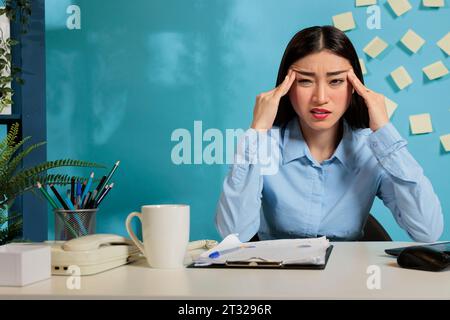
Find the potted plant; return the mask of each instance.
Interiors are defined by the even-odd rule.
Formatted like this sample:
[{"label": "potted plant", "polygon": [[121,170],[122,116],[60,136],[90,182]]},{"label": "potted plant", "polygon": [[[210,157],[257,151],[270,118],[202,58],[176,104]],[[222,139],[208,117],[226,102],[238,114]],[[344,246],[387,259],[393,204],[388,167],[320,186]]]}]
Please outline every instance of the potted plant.
[{"label": "potted plant", "polygon": [[[12,213],[10,210],[13,205],[16,198],[25,192],[30,191],[36,194],[36,185],[38,181],[43,185],[53,184],[58,185],[65,185],[70,184],[72,176],[65,174],[59,174],[47,173],[47,170],[59,167],[90,167],[103,168],[105,166],[95,163],[78,160],[67,159],[48,161],[29,168],[20,168],[21,161],[34,150],[45,144],[45,142],[34,144],[24,148],[25,144],[31,137],[26,137],[18,142],[17,139],[19,132],[19,126],[16,122],[11,127],[6,137],[0,143],[0,245],[11,241],[20,236],[22,229],[22,221],[20,213]],[[81,176],[74,179],[81,180]]]},{"label": "potted plant", "polygon": [[[19,84],[23,84],[25,82],[19,76],[22,71],[20,67],[12,65],[12,47],[20,43],[17,40],[11,39],[9,34],[6,34],[2,28],[0,28],[0,114],[6,108],[11,106],[13,103],[12,97],[14,93],[13,89],[11,87],[11,82],[14,81]],[[19,20],[21,33],[26,34],[29,20],[31,13],[31,0],[0,0],[4,6],[0,8],[0,16],[4,16],[7,21],[7,27],[4,27],[9,31],[9,21],[12,22]]]}]

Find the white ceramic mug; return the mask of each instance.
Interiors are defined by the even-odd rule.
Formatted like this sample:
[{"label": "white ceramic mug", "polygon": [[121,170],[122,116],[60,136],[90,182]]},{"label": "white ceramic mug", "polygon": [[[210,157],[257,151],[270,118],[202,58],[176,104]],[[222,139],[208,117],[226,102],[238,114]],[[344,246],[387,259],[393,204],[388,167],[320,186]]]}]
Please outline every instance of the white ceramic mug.
[{"label": "white ceramic mug", "polygon": [[[190,219],[190,207],[187,205],[145,205],[141,207],[141,212],[133,212],[129,214],[126,220],[126,228],[132,240],[145,256],[149,264],[153,268],[166,268],[175,269],[184,267],[183,263],[189,241]],[[132,218],[136,216],[140,219],[142,227],[143,242],[139,241],[132,229],[130,225]]]}]

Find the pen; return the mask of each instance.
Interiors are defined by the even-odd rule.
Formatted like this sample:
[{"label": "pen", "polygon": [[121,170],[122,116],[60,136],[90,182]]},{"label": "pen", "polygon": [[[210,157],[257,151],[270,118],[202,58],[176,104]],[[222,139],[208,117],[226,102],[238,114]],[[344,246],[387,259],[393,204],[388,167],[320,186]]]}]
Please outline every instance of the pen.
[{"label": "pen", "polygon": [[74,200],[75,184],[75,179],[73,176],[71,179],[70,197],[70,199],[72,202],[73,203],[75,199]]},{"label": "pen", "polygon": [[235,247],[227,249],[215,251],[211,253],[210,253],[208,257],[212,259],[215,259],[221,256],[222,255],[230,253],[238,250],[242,248],[253,248],[256,246],[237,246],[239,247]]},{"label": "pen", "polygon": [[105,188],[105,192],[100,196],[95,205],[95,208],[98,207],[98,206],[106,196],[110,190],[114,187],[114,183],[112,183],[107,187]]},{"label": "pen", "polygon": [[92,172],[84,189],[82,196],[82,202],[84,205],[85,199],[85,198],[90,190],[90,189],[92,182],[92,181],[94,177],[94,172]]},{"label": "pen", "polygon": [[[78,215],[76,212],[73,212],[73,216],[74,218],[77,222],[80,228],[83,235],[87,235],[88,234],[86,229],[83,224]],[[76,210],[68,197],[66,196],[65,200],[70,209],[70,210],[74,211]]]},{"label": "pen", "polygon": [[97,196],[99,196],[101,195],[103,190],[106,185],[107,187],[108,182],[109,182],[113,175],[120,163],[120,161],[117,161],[113,167],[105,180],[103,184],[98,192]]},{"label": "pen", "polygon": [[95,204],[95,199],[98,191],[97,189],[93,191],[90,197],[90,201],[89,199],[86,205],[86,208],[93,208],[93,207]]},{"label": "pen", "polygon": [[81,185],[81,194],[84,194],[84,191],[86,187],[87,182],[84,180],[83,179],[83,183]]},{"label": "pen", "polygon": [[[100,191],[102,188],[105,181],[107,177],[105,174],[101,179],[99,183],[93,193],[92,192],[91,200],[95,198],[95,197]],[[94,194],[95,192],[95,195]]]},{"label": "pen", "polygon": [[82,187],[80,181],[77,181],[76,187],[77,186],[75,202],[74,201],[76,208],[78,210],[81,205],[81,201]]}]

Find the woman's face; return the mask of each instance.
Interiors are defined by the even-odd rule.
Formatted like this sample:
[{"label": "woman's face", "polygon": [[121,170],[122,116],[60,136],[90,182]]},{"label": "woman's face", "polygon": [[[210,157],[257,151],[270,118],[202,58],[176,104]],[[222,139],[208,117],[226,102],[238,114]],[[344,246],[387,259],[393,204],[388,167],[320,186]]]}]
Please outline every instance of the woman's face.
[{"label": "woman's face", "polygon": [[290,68],[296,70],[296,78],[289,92],[290,101],[300,119],[302,126],[306,125],[313,130],[326,130],[335,126],[348,108],[351,99],[352,91],[352,86],[347,80],[347,72],[352,68],[350,62],[346,59],[334,54],[326,50],[317,53],[311,54],[293,63]]}]

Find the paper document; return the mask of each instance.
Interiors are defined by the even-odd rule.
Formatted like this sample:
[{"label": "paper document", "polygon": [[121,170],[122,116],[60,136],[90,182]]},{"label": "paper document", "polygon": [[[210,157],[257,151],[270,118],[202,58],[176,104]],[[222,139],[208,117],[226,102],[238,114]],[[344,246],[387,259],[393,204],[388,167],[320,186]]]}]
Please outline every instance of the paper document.
[{"label": "paper document", "polygon": [[220,243],[215,247],[203,253],[194,261],[197,266],[201,265],[222,264],[233,262],[255,261],[276,262],[284,265],[289,264],[309,264],[320,265],[325,264],[326,252],[328,247],[330,246],[329,241],[326,237],[302,239],[284,239],[241,243],[236,234],[230,234]]}]

